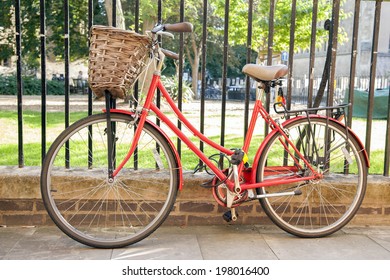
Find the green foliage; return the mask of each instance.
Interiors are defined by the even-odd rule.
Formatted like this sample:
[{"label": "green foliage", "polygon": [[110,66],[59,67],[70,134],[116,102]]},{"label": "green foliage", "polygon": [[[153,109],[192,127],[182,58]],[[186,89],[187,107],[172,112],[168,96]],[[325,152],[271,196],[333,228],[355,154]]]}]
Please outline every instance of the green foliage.
[{"label": "green foliage", "polygon": [[[228,76],[240,74],[241,67],[247,61],[243,51],[246,44],[248,8],[248,0],[230,0],[229,13],[229,43]],[[38,69],[40,62],[40,0],[35,0],[21,2],[22,30],[23,45],[22,52],[24,69]],[[225,6],[225,0],[208,1],[207,34],[207,63],[206,68],[213,77],[221,76]],[[87,21],[88,11],[88,2],[84,0],[71,0],[69,4],[69,28],[70,56],[71,60],[86,57],[88,53],[88,25]],[[185,68],[198,73],[200,69],[191,68],[191,66],[200,67],[196,62],[200,57],[203,51],[201,46],[203,15],[203,1],[193,0],[185,0],[185,20],[194,23],[194,34],[185,36]],[[46,0],[45,4],[46,8],[46,37],[47,55],[51,58],[64,58],[64,3],[60,1]],[[269,0],[254,0],[253,21],[252,49],[260,54],[265,52],[268,46]],[[278,0],[276,3],[274,24],[275,28],[273,50],[276,53],[289,48],[289,36],[291,24],[291,0]],[[313,0],[297,1],[297,8],[295,32],[295,52],[299,49],[304,50],[310,46],[312,11]],[[157,16],[158,1],[140,0],[140,32],[150,29],[158,20]],[[162,16],[163,22],[174,22],[179,21],[180,0],[171,0],[162,2]],[[135,28],[135,1],[129,0],[121,0],[125,21],[126,28]],[[107,24],[107,16],[103,0],[94,1],[94,24]],[[12,1],[2,1],[3,8],[0,12],[0,21],[5,28],[12,28],[11,13]],[[318,22],[331,18],[332,6],[332,1],[324,0],[319,0]],[[328,34],[322,27],[318,25],[316,37],[317,47],[326,42]],[[163,38],[163,43],[165,48],[178,52],[179,35],[174,40]],[[8,58],[13,52],[13,48],[8,45],[0,45],[0,59]],[[14,36],[11,31],[6,38],[10,44],[14,44]],[[171,74],[176,72],[175,65],[170,64],[166,72]],[[345,41],[345,32],[340,28],[339,42]],[[340,9],[340,19],[351,16]],[[0,39],[5,36],[5,32],[0,32]]]},{"label": "green foliage", "polygon": [[0,95],[16,95],[17,91],[17,87],[16,78],[15,76],[1,76],[0,74]]},{"label": "green foliage", "polygon": [[[83,0],[73,0],[69,2],[69,31],[70,53],[71,59],[76,59],[86,57],[88,53],[88,3]],[[65,16],[64,11],[64,4],[60,1],[46,1],[47,3],[46,9],[47,19],[47,25],[50,30],[50,34],[48,37],[50,51],[57,57],[63,58],[65,49],[64,44],[65,35],[64,34],[64,20]],[[52,42],[55,44],[50,44]]]},{"label": "green foliage", "polygon": [[[17,83],[16,76],[0,76],[0,95],[17,95]],[[41,95],[41,80],[33,77],[23,77],[22,79],[23,91],[23,95]],[[64,95],[64,82],[48,80],[47,83],[47,95]]]},{"label": "green foliage", "polygon": [[[290,39],[291,17],[291,0],[278,0],[276,3],[274,21],[273,51],[278,52],[289,49]],[[258,0],[254,0],[252,47],[260,52],[260,53],[267,49],[268,43],[269,15],[270,5],[270,1]],[[244,0],[230,0],[229,27],[229,41],[232,45],[241,44],[246,44],[248,3]],[[295,51],[308,49],[310,45],[313,5],[312,1],[305,0],[303,1],[297,1],[297,6],[295,32]],[[332,1],[324,0],[318,0],[318,22],[324,21],[331,18],[332,14]],[[317,47],[321,46],[328,38],[328,32],[322,26],[318,26],[316,34],[316,41]],[[219,0],[214,2],[217,8],[216,13],[223,18],[225,11],[225,0]],[[345,33],[340,27],[339,34],[339,42],[345,41]],[[345,18],[351,15],[344,13],[341,8],[340,13],[340,18]]]},{"label": "green foliage", "polygon": [[[22,62],[25,68],[32,69],[38,69],[40,62],[40,25],[40,0],[32,0],[30,1],[21,1],[21,8],[20,12],[21,16],[22,44]],[[69,32],[70,54],[71,60],[88,57],[88,1],[80,0],[73,0],[69,2]],[[64,31],[64,20],[65,18],[63,1],[45,0],[45,28],[47,55],[57,58],[63,58],[65,51],[64,42],[65,38]],[[10,10],[13,5],[13,1],[2,1],[2,8],[0,12],[1,27],[13,29]],[[5,59],[13,55],[14,34],[5,33],[0,31],[0,40],[5,39],[10,43],[10,46],[4,45],[0,45],[0,59]],[[102,1],[94,1],[94,12],[96,16],[94,20],[94,24],[107,24],[107,21],[104,8]],[[4,34],[9,37],[3,38]]]},{"label": "green foliage", "polygon": [[[14,52],[12,46],[14,39],[14,30],[12,30],[12,18],[13,14],[11,10],[12,2],[13,1],[2,1],[1,4],[2,8],[0,10],[0,42],[2,42],[0,45],[0,61],[3,60],[7,59],[11,56],[12,56]],[[9,44],[5,44],[6,41]]]},{"label": "green foliage", "polygon": [[[170,77],[164,76],[161,77],[163,83],[173,100],[178,100],[179,90],[179,82],[177,77],[175,76]],[[183,83],[182,91],[183,101],[184,102],[191,101],[194,95],[194,94],[190,86],[185,83]]]},{"label": "green foliage", "polygon": [[95,4],[94,7],[93,16],[94,14],[93,21],[94,19],[94,24],[99,25],[108,25],[108,20],[106,12],[103,1],[95,1],[94,4]]}]

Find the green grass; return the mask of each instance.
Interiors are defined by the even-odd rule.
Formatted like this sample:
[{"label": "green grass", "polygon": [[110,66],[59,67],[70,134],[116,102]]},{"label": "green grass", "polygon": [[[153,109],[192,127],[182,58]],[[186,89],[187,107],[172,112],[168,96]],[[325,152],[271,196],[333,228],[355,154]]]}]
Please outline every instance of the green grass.
[{"label": "green grass", "polygon": [[[28,129],[30,133],[35,130],[36,139],[40,139],[41,127],[41,113],[36,111],[27,110],[23,111],[24,142],[23,149],[25,166],[41,166],[41,153],[42,147],[41,142],[31,142],[31,136],[26,133]],[[14,166],[18,164],[18,145],[15,140],[15,143],[0,144],[0,165]],[[46,121],[47,131],[55,131],[55,136],[64,129],[64,124],[65,116],[64,112],[48,112]],[[12,129],[11,133],[17,134],[17,128],[16,130],[18,116],[16,111],[0,111],[0,124],[2,129],[4,124],[4,126]],[[82,118],[87,116],[87,112],[70,112],[70,124]],[[47,142],[47,147],[51,146],[51,142]],[[2,133],[8,133],[3,131]]]},{"label": "green grass", "polygon": [[[25,143],[23,148],[24,156],[24,164],[27,166],[41,166],[41,142],[38,143]],[[0,165],[9,165],[11,166],[18,165],[18,146],[16,142],[11,144],[1,144],[1,150]],[[36,128],[38,133],[40,133],[41,121],[41,117],[40,112],[28,111],[23,111],[23,123],[25,127]],[[188,170],[193,170],[199,162],[198,158],[183,144],[181,156],[183,167]],[[57,127],[57,130],[62,131],[64,120],[64,113],[58,112],[49,112],[47,115],[47,125],[48,131]],[[243,141],[242,137],[229,135],[225,137],[225,146],[229,148],[238,148],[242,147]],[[0,119],[7,121],[14,122],[17,118],[17,112],[3,111],[0,114]],[[70,118],[71,123],[86,116],[86,113],[82,112],[77,112],[75,113],[71,113]],[[204,153],[208,156],[218,153],[216,150],[204,144]],[[249,154],[253,157],[255,155],[256,149],[252,147]],[[211,139],[217,143],[221,142],[219,137],[211,137]],[[193,136],[191,140],[199,146],[199,140]],[[175,145],[177,143],[177,139],[173,138],[172,140]],[[47,142],[47,148],[49,148],[52,142]],[[260,144],[260,139],[256,141]]]},{"label": "green grass", "polygon": [[[41,166],[41,143],[28,143],[24,145],[23,149],[24,155],[24,166]],[[18,166],[18,144],[4,144],[0,146],[1,153],[0,160],[0,166]]]},{"label": "green grass", "polygon": [[[24,157],[26,166],[41,166],[41,143],[29,143],[24,145]],[[13,166],[18,165],[18,144],[4,144],[0,146],[2,155],[0,158],[0,165]],[[182,151],[181,158],[182,164],[185,170],[192,170],[195,168],[199,161],[196,155],[182,145]],[[226,145],[224,146],[231,148],[240,148],[242,145],[242,138],[239,137],[227,136],[225,140]],[[217,153],[217,151],[210,147],[206,145],[204,151],[207,156],[210,156]],[[250,159],[254,157],[256,151],[255,147],[250,150]],[[214,141],[219,142],[218,137],[212,137]],[[47,143],[47,147],[48,149],[52,143]],[[195,138],[191,139],[196,143],[198,143]],[[176,139],[172,139],[174,144],[176,144]]]},{"label": "green grass", "polygon": [[[181,157],[183,168],[186,170],[192,170],[196,167],[199,162],[198,157],[190,150],[182,145],[182,150]],[[225,144],[224,146],[230,149],[237,148],[241,148],[243,145],[243,138],[235,135],[225,135]],[[249,150],[248,154],[249,162],[252,162],[258,148],[261,142],[260,137],[253,137],[252,144]],[[220,154],[215,149],[205,144],[204,147],[204,154],[209,157],[216,154]],[[220,143],[220,137],[214,136],[209,138],[217,143]],[[199,140],[193,137],[189,138],[195,143],[199,143]],[[174,144],[176,144],[176,139],[172,139]],[[218,156],[214,157],[218,160]]]},{"label": "green grass", "polygon": [[[39,143],[24,144],[24,157],[26,166],[41,166],[41,144]],[[9,166],[18,166],[18,144],[6,144],[1,146],[2,155],[0,158],[0,165]],[[369,170],[370,174],[383,174],[384,155],[383,151],[373,151],[370,158],[371,166]],[[197,157],[190,150],[183,147],[181,157],[182,163],[185,170],[193,170],[199,162]],[[234,148],[238,148],[242,146],[242,140],[240,137],[228,136],[225,138],[226,147]],[[257,148],[253,145],[248,153],[249,157],[249,162],[253,162],[253,158]],[[205,146],[205,154],[210,156],[216,153],[216,151],[208,146]],[[218,137],[212,137],[214,141],[219,142]],[[47,147],[49,147],[51,143],[47,143]],[[176,143],[175,139],[172,140]]]},{"label": "green grass", "polygon": [[[31,111],[27,110],[23,112],[23,124],[29,127],[34,128],[41,128],[41,113],[36,111]],[[47,126],[48,128],[59,125],[63,126],[65,118],[65,114],[62,112],[49,112],[46,114],[47,120]],[[0,111],[0,119],[9,120],[17,120],[18,117],[17,112],[11,111]],[[77,120],[87,116],[87,113],[83,112],[71,112],[70,115],[70,123],[74,122]]]},{"label": "green grass", "polygon": [[[18,143],[0,144],[0,165],[7,166],[18,166]],[[41,151],[42,147],[40,142],[34,143],[25,143],[23,148],[24,156],[24,162],[25,166],[41,166]],[[41,123],[41,116],[40,112],[30,111],[23,111],[23,118],[24,126],[29,128],[36,129],[38,134],[40,133]],[[54,130],[59,131],[63,131],[64,119],[64,112],[47,112],[47,125],[48,131]],[[384,163],[384,150],[372,151],[370,157],[371,166],[369,170],[370,174],[382,174]],[[193,170],[199,162],[198,158],[182,143],[182,151],[181,158],[184,169],[189,170]],[[7,124],[11,123],[14,128],[17,118],[17,113],[12,111],[0,111],[0,124]],[[230,148],[238,148],[242,147],[243,141],[242,137],[234,135],[227,135],[225,138],[225,147]],[[253,139],[248,155],[250,164],[252,162],[257,149],[260,145],[261,141],[260,136]],[[86,116],[86,112],[72,112],[70,115],[70,123]],[[219,152],[204,144],[204,152],[208,157]],[[220,138],[217,136],[210,138],[217,143],[220,143]],[[195,137],[190,138],[199,146],[199,141]],[[47,141],[47,148],[49,148],[54,138]],[[173,143],[176,144],[177,140],[172,138]],[[17,133],[16,129],[9,133]],[[2,134],[7,133],[3,131]],[[24,137],[27,138],[26,134]]]}]

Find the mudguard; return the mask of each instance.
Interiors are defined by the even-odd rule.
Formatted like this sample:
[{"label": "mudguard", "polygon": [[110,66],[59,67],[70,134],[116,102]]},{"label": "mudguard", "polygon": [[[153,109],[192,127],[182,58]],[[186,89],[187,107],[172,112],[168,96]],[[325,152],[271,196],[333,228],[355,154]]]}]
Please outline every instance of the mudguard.
[{"label": "mudguard", "polygon": [[[146,122],[158,131],[166,140],[169,144],[171,148],[171,149],[175,156],[176,162],[179,172],[179,190],[182,190],[183,186],[183,176],[181,160],[176,148],[171,140],[161,128],[151,121],[147,119],[146,118]],[[118,109],[111,109],[110,112],[124,114],[129,115],[134,117],[135,113],[130,111]]]},{"label": "mudguard", "polygon": [[[252,170],[253,170],[252,175],[252,179],[251,177],[252,182],[256,182],[257,170],[258,164],[262,153],[263,153],[264,149],[270,138],[278,132],[277,130],[273,130],[272,132],[267,135],[261,144],[254,158]],[[369,168],[370,167],[369,158],[367,153],[362,142],[361,141],[353,131],[349,128],[348,129],[349,136],[355,139],[363,152],[367,167]],[[304,116],[300,116],[288,120],[284,122],[283,122],[282,126],[284,127],[295,121],[302,119],[306,119],[308,117]],[[328,121],[336,123],[344,127],[346,127],[346,125],[330,117]],[[311,114],[310,119],[320,118],[321,119],[326,119],[326,117],[321,115],[312,115]]]}]

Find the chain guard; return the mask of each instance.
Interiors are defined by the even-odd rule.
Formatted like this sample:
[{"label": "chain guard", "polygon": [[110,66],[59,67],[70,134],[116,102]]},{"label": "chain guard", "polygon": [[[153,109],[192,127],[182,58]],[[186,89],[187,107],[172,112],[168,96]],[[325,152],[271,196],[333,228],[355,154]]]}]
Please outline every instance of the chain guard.
[{"label": "chain guard", "polygon": [[[212,189],[213,196],[215,200],[216,200],[218,204],[224,207],[227,207],[227,193],[228,189],[225,184],[221,184],[220,180],[216,177],[213,179],[213,183],[214,187]],[[233,202],[232,207],[237,207],[247,200],[248,196],[248,191],[246,190],[235,196]],[[227,168],[225,171],[224,169],[224,174],[227,175],[229,170]]]}]

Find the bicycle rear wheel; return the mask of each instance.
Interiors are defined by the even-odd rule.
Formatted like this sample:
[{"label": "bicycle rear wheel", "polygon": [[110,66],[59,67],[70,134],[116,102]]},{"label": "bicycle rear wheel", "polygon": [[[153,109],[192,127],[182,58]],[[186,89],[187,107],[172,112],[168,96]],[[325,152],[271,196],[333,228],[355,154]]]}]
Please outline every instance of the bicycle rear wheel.
[{"label": "bicycle rear wheel", "polygon": [[[146,123],[143,129],[137,148],[137,152],[111,182],[108,178],[107,133],[106,114],[100,114],[87,117],[75,123],[66,129],[53,143],[46,156],[43,164],[41,176],[41,189],[43,201],[50,216],[57,226],[70,237],[82,243],[93,247],[104,248],[114,248],[126,246],[144,239],[160,226],[170,213],[176,198],[178,186],[178,176],[177,162],[170,146],[160,132]],[[130,115],[111,113],[111,117],[114,134],[113,161],[117,165],[123,160],[129,149],[134,135],[134,120]]]},{"label": "bicycle rear wheel", "polygon": [[[299,119],[288,124],[285,128],[290,139],[305,157],[312,167],[323,175],[322,179],[292,184],[267,187],[257,189],[258,194],[268,194],[298,190],[302,191],[302,195],[262,198],[260,202],[266,214],[277,226],[290,233],[300,237],[322,237],[336,232],[348,223],[356,213],[363,200],[366,188],[367,172],[367,163],[362,149],[352,134],[347,135],[345,127],[333,121],[328,121],[322,118],[315,117],[310,119]],[[310,176],[310,170],[287,144],[290,156],[284,147],[286,141],[280,133],[276,133],[268,142],[260,159],[257,171],[257,181],[261,182],[270,179],[281,179],[293,176]]]}]

